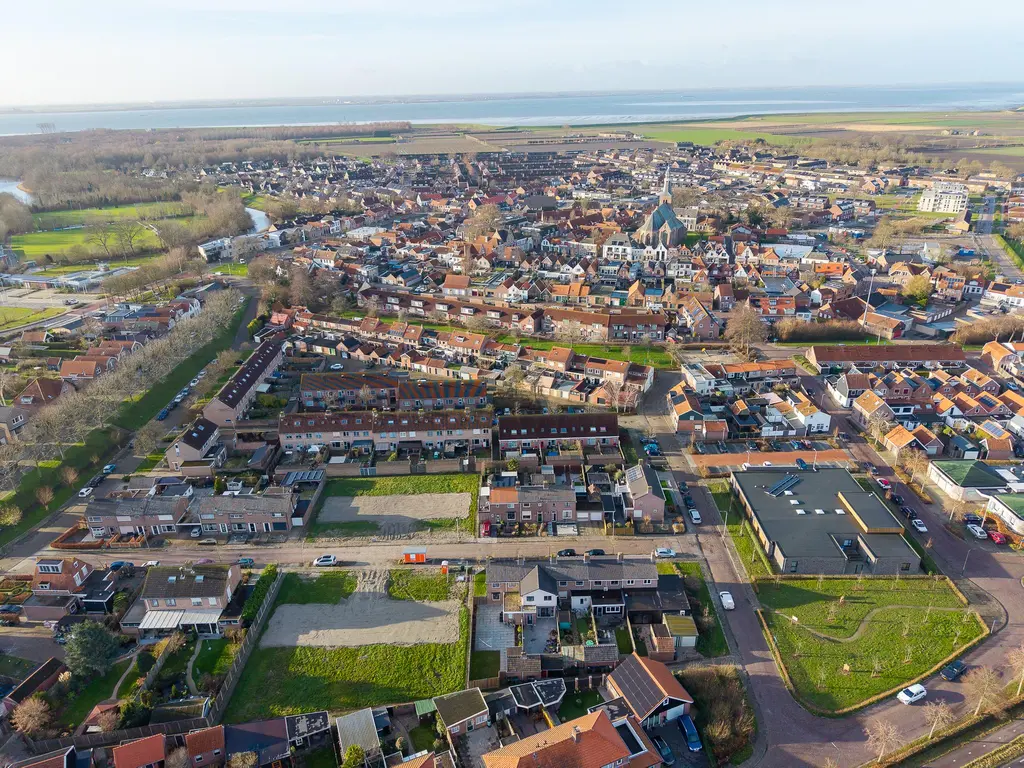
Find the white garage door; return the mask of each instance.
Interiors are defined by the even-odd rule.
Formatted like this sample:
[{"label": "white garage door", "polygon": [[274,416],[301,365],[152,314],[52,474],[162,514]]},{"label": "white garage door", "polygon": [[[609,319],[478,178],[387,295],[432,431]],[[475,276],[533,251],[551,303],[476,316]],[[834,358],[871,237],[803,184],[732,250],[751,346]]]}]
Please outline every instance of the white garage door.
[{"label": "white garage door", "polygon": [[666,711],[666,720],[671,721],[675,720],[685,714],[685,705],[680,705],[670,709]]}]

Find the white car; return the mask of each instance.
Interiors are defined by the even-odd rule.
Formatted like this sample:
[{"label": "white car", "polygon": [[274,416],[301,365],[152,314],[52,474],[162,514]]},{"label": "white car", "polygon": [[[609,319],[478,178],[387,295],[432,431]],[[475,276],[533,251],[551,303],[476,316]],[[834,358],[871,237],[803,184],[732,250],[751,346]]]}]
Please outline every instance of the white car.
[{"label": "white car", "polygon": [[702,519],[699,513],[696,509],[689,509],[688,511],[691,521],[694,525],[698,525],[702,524]]},{"label": "white car", "polygon": [[336,565],[338,561],[337,557],[333,555],[327,554],[319,557],[313,561],[313,567],[332,567]]},{"label": "white car", "polygon": [[735,609],[735,603],[733,597],[729,591],[720,591],[720,597],[722,604],[724,610],[730,611]]},{"label": "white car", "polygon": [[671,558],[676,556],[676,552],[672,549],[668,548],[656,548],[655,553],[656,557],[661,558]]},{"label": "white car", "polygon": [[927,694],[926,688],[920,684],[914,684],[900,691],[897,697],[900,702],[907,705],[912,704],[925,698]]},{"label": "white car", "polygon": [[92,495],[94,490],[93,487],[88,486],[78,491],[78,498],[86,498]]},{"label": "white car", "polygon": [[158,567],[161,563],[157,560],[151,560],[144,563],[143,567],[147,568],[152,567]]},{"label": "white car", "polygon": [[928,529],[924,522],[918,518],[915,518],[911,520],[912,527],[917,531],[921,533],[927,533]]},{"label": "white car", "polygon": [[987,539],[988,535],[986,531],[982,527],[975,524],[968,524],[966,527],[969,532],[974,536],[979,539]]},{"label": "white car", "polygon": [[200,383],[200,379],[197,377],[191,380],[189,384],[190,387],[195,387]]},{"label": "white car", "polygon": [[337,363],[330,365],[330,370],[334,371],[338,371],[343,370],[344,367],[343,364]]},{"label": "white car", "polygon": [[773,466],[772,462],[768,461],[764,461],[763,464],[764,467],[771,467]]}]

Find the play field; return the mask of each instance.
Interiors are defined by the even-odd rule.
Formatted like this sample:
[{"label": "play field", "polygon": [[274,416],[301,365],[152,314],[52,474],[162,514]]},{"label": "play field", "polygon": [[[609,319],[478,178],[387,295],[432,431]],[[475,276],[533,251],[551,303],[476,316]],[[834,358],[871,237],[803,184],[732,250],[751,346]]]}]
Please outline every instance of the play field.
[{"label": "play field", "polygon": [[[11,245],[14,251],[26,259],[40,259],[46,256],[57,256],[76,246],[80,246],[91,253],[100,250],[98,246],[88,243],[89,231],[84,228],[67,230],[38,232],[16,235],[11,238]],[[159,242],[155,234],[147,228],[135,242],[136,253],[159,248]],[[88,269],[89,264],[79,268]],[[115,262],[118,260],[112,257],[110,261]]]}]

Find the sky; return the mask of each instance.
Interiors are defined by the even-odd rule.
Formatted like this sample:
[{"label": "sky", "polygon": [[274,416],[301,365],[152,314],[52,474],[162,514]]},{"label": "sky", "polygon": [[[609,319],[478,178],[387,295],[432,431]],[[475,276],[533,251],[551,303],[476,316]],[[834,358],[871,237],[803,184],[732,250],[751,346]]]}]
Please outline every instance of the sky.
[{"label": "sky", "polygon": [[982,13],[970,12],[961,0],[859,0],[850,3],[807,0],[444,0],[48,0],[15,2],[5,2],[3,56],[9,61],[0,77],[0,105],[135,103],[186,100],[657,89],[823,85],[926,84],[1024,81],[1020,49],[999,30],[1024,30],[1024,1],[988,0]]}]

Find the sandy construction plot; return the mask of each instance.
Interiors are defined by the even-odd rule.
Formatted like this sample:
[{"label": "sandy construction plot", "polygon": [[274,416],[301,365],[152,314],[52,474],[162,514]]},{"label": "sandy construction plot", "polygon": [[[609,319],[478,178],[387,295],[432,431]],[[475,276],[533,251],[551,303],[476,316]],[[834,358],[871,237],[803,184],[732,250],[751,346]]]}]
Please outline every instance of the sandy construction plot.
[{"label": "sandy construction plot", "polygon": [[325,498],[317,519],[318,523],[339,523],[355,521],[363,521],[402,527],[413,528],[416,521],[427,519],[452,518],[465,518],[469,515],[470,495],[465,493],[447,493],[442,494],[388,495],[384,496],[332,497]]},{"label": "sandy construction plot", "polygon": [[387,571],[375,571],[360,575],[356,593],[336,604],[279,605],[274,612],[260,641],[261,647],[353,647],[383,643],[391,645],[411,645],[429,643],[453,643],[458,641],[460,633],[459,613],[462,603],[457,600],[428,603],[390,599],[386,594]]}]

